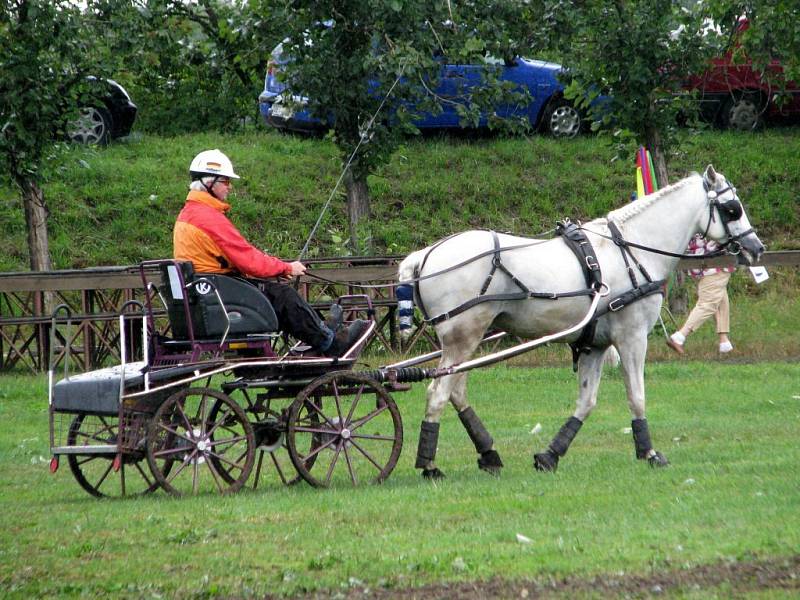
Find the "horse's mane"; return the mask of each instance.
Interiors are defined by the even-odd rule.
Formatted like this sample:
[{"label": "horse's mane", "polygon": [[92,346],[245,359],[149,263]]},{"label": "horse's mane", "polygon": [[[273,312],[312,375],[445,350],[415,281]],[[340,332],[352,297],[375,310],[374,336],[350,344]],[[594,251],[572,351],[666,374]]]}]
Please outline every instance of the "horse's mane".
[{"label": "horse's mane", "polygon": [[645,211],[662,198],[690,184],[695,178],[700,176],[696,173],[693,174],[675,183],[663,188],[652,195],[647,196],[643,199],[639,199],[613,211],[609,212],[607,217],[616,223],[621,224],[632,217]]}]

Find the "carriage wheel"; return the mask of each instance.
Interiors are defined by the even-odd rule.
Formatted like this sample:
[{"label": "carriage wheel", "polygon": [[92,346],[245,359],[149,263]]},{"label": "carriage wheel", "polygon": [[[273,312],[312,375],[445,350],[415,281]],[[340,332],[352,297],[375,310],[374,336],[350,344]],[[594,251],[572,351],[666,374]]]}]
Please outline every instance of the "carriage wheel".
[{"label": "carriage wheel", "polygon": [[290,456],[299,474],[312,486],[323,487],[339,484],[354,485],[365,482],[379,483],[387,478],[397,463],[402,448],[403,436],[401,417],[394,401],[381,384],[363,374],[343,371],[330,373],[316,379],[299,393],[290,408],[286,435]]},{"label": "carriage wheel", "polygon": [[248,479],[254,463],[254,440],[252,428],[243,410],[229,397],[221,392],[205,388],[190,388],[173,394],[158,409],[148,428],[146,449],[148,462],[155,478],[165,490],[175,495],[193,494],[212,491],[231,493],[240,489]]},{"label": "carriage wheel", "polygon": [[[262,471],[273,469],[283,485],[291,486],[303,480],[296,473],[289,457],[285,436],[286,424],[280,413],[273,410],[257,410],[245,395],[246,402],[245,413],[251,413],[255,419],[251,424],[254,434],[255,458],[255,472],[252,483],[253,489],[257,489]],[[234,479],[228,466],[213,455],[210,459],[222,478],[231,483]],[[225,405],[216,401],[210,414],[210,419],[215,419],[217,414]]]},{"label": "carriage wheel", "polygon": [[[92,453],[88,451],[84,454],[67,454],[69,469],[81,487],[90,494],[96,497],[119,497],[143,495],[157,489],[158,485],[144,463],[144,452],[129,454],[107,453]],[[92,446],[105,445],[118,445],[118,417],[94,415],[78,414],[73,420],[68,431],[67,446],[78,447],[85,447],[90,451]]]}]

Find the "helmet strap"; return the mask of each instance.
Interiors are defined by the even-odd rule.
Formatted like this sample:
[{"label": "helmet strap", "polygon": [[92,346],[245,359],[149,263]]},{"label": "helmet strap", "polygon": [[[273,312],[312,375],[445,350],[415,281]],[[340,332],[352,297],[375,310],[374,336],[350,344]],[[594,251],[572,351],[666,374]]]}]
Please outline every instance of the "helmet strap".
[{"label": "helmet strap", "polygon": [[209,194],[218,200],[220,200],[219,199],[213,191],[213,187],[215,186],[219,179],[219,176],[214,176],[214,180],[210,186],[206,184],[204,180],[206,178],[201,178],[200,180],[203,185],[206,189]]}]

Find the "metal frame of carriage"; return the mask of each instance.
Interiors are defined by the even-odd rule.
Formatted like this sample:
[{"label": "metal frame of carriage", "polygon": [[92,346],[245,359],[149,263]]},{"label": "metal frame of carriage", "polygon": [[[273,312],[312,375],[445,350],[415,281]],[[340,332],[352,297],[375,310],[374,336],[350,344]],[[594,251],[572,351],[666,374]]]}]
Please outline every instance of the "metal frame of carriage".
[{"label": "metal frame of carriage", "polygon": [[[268,469],[286,486],[303,480],[316,487],[385,481],[397,463],[403,445],[403,422],[391,393],[409,389],[411,382],[440,377],[501,361],[582,329],[590,321],[602,294],[596,292],[585,318],[570,329],[447,368],[417,368],[441,354],[433,352],[365,372],[352,370],[376,326],[369,296],[344,296],[339,299],[349,317],[366,316],[372,320],[369,328],[340,359],[322,357],[297,344],[278,354],[277,318],[267,300],[251,282],[219,275],[194,275],[190,264],[168,259],[143,262],[140,267],[145,293],[144,302],[126,302],[119,316],[121,361],[119,365],[76,375],[69,375],[66,356],[64,377],[55,383],[54,355],[59,314],[65,311],[69,328],[69,310],[62,305],[53,312],[51,331],[51,357],[48,378],[51,472],[58,470],[61,455],[67,457],[69,467],[81,487],[94,496],[127,496],[151,493],[160,487],[174,495],[208,492],[232,493],[250,483],[256,488]],[[141,319],[142,361],[127,362],[127,350],[132,321]],[[165,309],[169,335],[159,332],[159,305]]]}]

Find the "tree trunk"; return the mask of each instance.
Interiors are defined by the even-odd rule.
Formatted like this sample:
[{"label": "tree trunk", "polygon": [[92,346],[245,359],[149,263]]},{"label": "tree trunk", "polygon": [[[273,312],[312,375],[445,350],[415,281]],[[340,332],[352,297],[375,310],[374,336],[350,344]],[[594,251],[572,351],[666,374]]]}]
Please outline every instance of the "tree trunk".
[{"label": "tree trunk", "polygon": [[[669,185],[668,173],[665,154],[661,145],[660,134],[656,127],[649,125],[645,127],[645,143],[651,154],[657,182],[659,189]],[[670,311],[673,315],[685,313],[688,305],[688,295],[686,287],[683,283],[683,274],[678,272],[674,284],[670,290],[668,300],[668,306]]]},{"label": "tree trunk", "polygon": [[26,222],[29,254],[29,263],[32,271],[48,271],[53,270],[49,250],[47,220],[49,212],[42,191],[35,181],[27,178],[18,181],[22,194]]},{"label": "tree trunk", "polygon": [[365,175],[363,178],[356,178],[348,168],[345,178],[345,182],[347,197],[347,205],[350,245],[351,252],[355,255],[360,252],[369,251],[369,235],[359,244],[359,237],[364,228],[359,226],[361,220],[370,218],[370,212],[369,191]]},{"label": "tree trunk", "polygon": [[661,139],[659,131],[656,127],[649,125],[645,127],[645,143],[651,154],[657,183],[659,189],[669,185],[669,179],[666,158],[661,145]]}]

